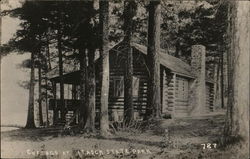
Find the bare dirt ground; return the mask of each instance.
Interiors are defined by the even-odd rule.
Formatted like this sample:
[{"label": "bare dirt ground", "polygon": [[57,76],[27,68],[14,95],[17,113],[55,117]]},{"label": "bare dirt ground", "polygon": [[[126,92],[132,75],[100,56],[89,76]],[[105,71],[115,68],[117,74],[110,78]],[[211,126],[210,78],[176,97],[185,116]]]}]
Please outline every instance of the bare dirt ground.
[{"label": "bare dirt ground", "polygon": [[[101,137],[96,134],[64,134],[60,129],[52,128],[35,129],[31,130],[23,129],[14,130],[1,133],[1,158],[68,158],[105,158],[109,159],[116,158],[129,158],[152,159],[163,159],[167,158],[174,159],[228,159],[248,158],[237,151],[241,149],[241,144],[235,144],[223,149],[220,147],[219,140],[223,128],[224,118],[224,113],[214,113],[206,116],[177,119],[162,119],[156,123],[152,123],[147,129],[139,130],[119,131],[106,138]],[[206,148],[204,150],[204,145],[201,144],[206,144]]]}]

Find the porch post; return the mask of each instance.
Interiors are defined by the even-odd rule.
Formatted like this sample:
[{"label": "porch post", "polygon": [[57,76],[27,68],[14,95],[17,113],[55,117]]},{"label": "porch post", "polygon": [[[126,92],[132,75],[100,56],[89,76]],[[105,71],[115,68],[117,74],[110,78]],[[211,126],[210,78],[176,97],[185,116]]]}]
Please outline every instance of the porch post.
[{"label": "porch post", "polygon": [[74,84],[72,84],[72,99],[73,101],[72,102],[74,107],[76,107],[76,109],[73,110],[73,113],[75,117],[74,122],[77,123],[77,109],[76,100],[77,100],[76,97],[76,85]]},{"label": "porch post", "polygon": [[76,85],[74,84],[72,84],[72,99],[75,100],[76,100]]}]

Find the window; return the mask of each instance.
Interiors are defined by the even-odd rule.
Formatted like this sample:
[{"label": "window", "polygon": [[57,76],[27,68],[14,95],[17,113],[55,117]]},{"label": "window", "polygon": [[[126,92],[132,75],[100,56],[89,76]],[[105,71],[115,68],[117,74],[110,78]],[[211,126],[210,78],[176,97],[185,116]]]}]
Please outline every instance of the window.
[{"label": "window", "polygon": [[118,76],[120,77],[113,77],[110,82],[111,86],[110,85],[111,89],[111,93],[113,96],[114,97],[124,97],[124,81],[122,76]]},{"label": "window", "polygon": [[64,84],[64,99],[72,99],[72,85],[70,84]]},{"label": "window", "polygon": [[[111,91],[110,89],[112,95],[114,96],[112,97],[124,97],[124,78],[121,76],[117,76],[119,77],[112,77],[110,81],[111,86],[110,87]],[[132,92],[134,97],[138,97],[139,93],[139,78],[137,77],[133,77],[133,92]]]},{"label": "window", "polygon": [[[64,99],[72,99],[72,85],[70,84],[64,84]],[[56,99],[60,99],[60,83],[56,83]]]},{"label": "window", "polygon": [[56,83],[56,99],[60,99],[60,83]]},{"label": "window", "polygon": [[133,75],[133,95],[134,97],[138,97],[139,93],[139,78],[138,77],[134,77]]}]

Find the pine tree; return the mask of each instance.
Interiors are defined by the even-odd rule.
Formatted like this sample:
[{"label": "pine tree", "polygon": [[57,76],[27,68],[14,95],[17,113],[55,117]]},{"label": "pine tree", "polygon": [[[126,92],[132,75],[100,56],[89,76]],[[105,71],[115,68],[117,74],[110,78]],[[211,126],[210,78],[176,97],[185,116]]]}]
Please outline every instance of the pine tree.
[{"label": "pine tree", "polygon": [[[250,11],[250,5],[249,1],[237,1],[231,2],[231,6],[229,11],[231,19],[229,33],[231,38],[230,43],[230,48],[228,54],[228,71],[230,72],[228,82],[229,86],[228,96],[227,116],[224,131],[224,142],[226,143],[231,140],[236,138],[240,138],[243,142],[243,146],[241,149],[242,152],[247,155],[249,143],[249,81],[249,52],[250,48],[249,46],[250,38],[249,34],[250,24],[248,20]],[[240,158],[249,157],[247,156],[243,157]]]},{"label": "pine tree", "polygon": [[90,44],[90,47],[88,51],[88,78],[87,83],[88,89],[87,87],[88,92],[86,92],[87,94],[88,101],[87,112],[87,116],[85,128],[88,131],[94,132],[95,130],[95,101],[96,95],[95,97],[96,89],[95,71],[95,50]]},{"label": "pine tree", "polygon": [[160,0],[151,0],[149,6],[149,11],[148,32],[148,39],[147,58],[147,62],[149,70],[149,78],[148,83],[147,98],[148,104],[147,102],[146,118],[150,117],[149,116],[157,118],[160,118],[161,114],[161,110],[160,89],[160,64],[159,60],[160,42],[160,19],[161,11]]},{"label": "pine tree", "polygon": [[35,80],[35,76],[34,72],[35,68],[35,61],[34,63],[35,57],[33,56],[35,56],[33,52],[31,52],[31,67],[30,78],[29,95],[28,110],[27,121],[25,127],[26,128],[35,128],[36,126],[35,127],[34,116],[34,94]]},{"label": "pine tree", "polygon": [[100,7],[100,32],[101,44],[100,48],[101,62],[102,73],[101,78],[101,95],[100,120],[100,129],[101,135],[105,136],[109,134],[109,126],[108,109],[109,89],[109,39],[108,41],[109,35],[109,4],[108,0],[103,0],[105,1],[100,1],[99,5]]},{"label": "pine tree", "polygon": [[135,13],[136,5],[135,1],[127,0],[129,1],[124,1],[124,14],[123,12],[124,20],[124,35],[125,33],[124,40],[125,50],[124,52],[126,56],[126,62],[124,74],[124,118],[125,122],[130,122],[134,117],[133,97],[133,52],[131,44],[132,43],[133,31],[134,27],[133,26],[133,18]]}]

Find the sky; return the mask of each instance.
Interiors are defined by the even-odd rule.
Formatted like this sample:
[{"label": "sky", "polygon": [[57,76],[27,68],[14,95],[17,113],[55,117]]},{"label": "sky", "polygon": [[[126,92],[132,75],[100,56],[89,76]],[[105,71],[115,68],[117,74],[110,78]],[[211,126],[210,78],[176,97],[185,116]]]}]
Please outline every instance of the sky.
[{"label": "sky", "polygon": [[[17,53],[12,53],[8,55],[1,58],[1,124],[12,124],[25,125],[27,116],[28,102],[28,90],[20,87],[19,83],[23,81],[29,81],[29,69],[20,68],[19,65],[24,60],[29,58],[30,54],[26,53],[21,55]],[[20,20],[8,16],[2,17],[2,21],[1,30],[2,33],[1,38],[1,43],[4,44],[8,42],[8,41],[14,34],[19,27]],[[7,5],[6,3],[1,5],[1,10],[3,10],[17,7],[20,5],[17,0],[9,0]]]}]

